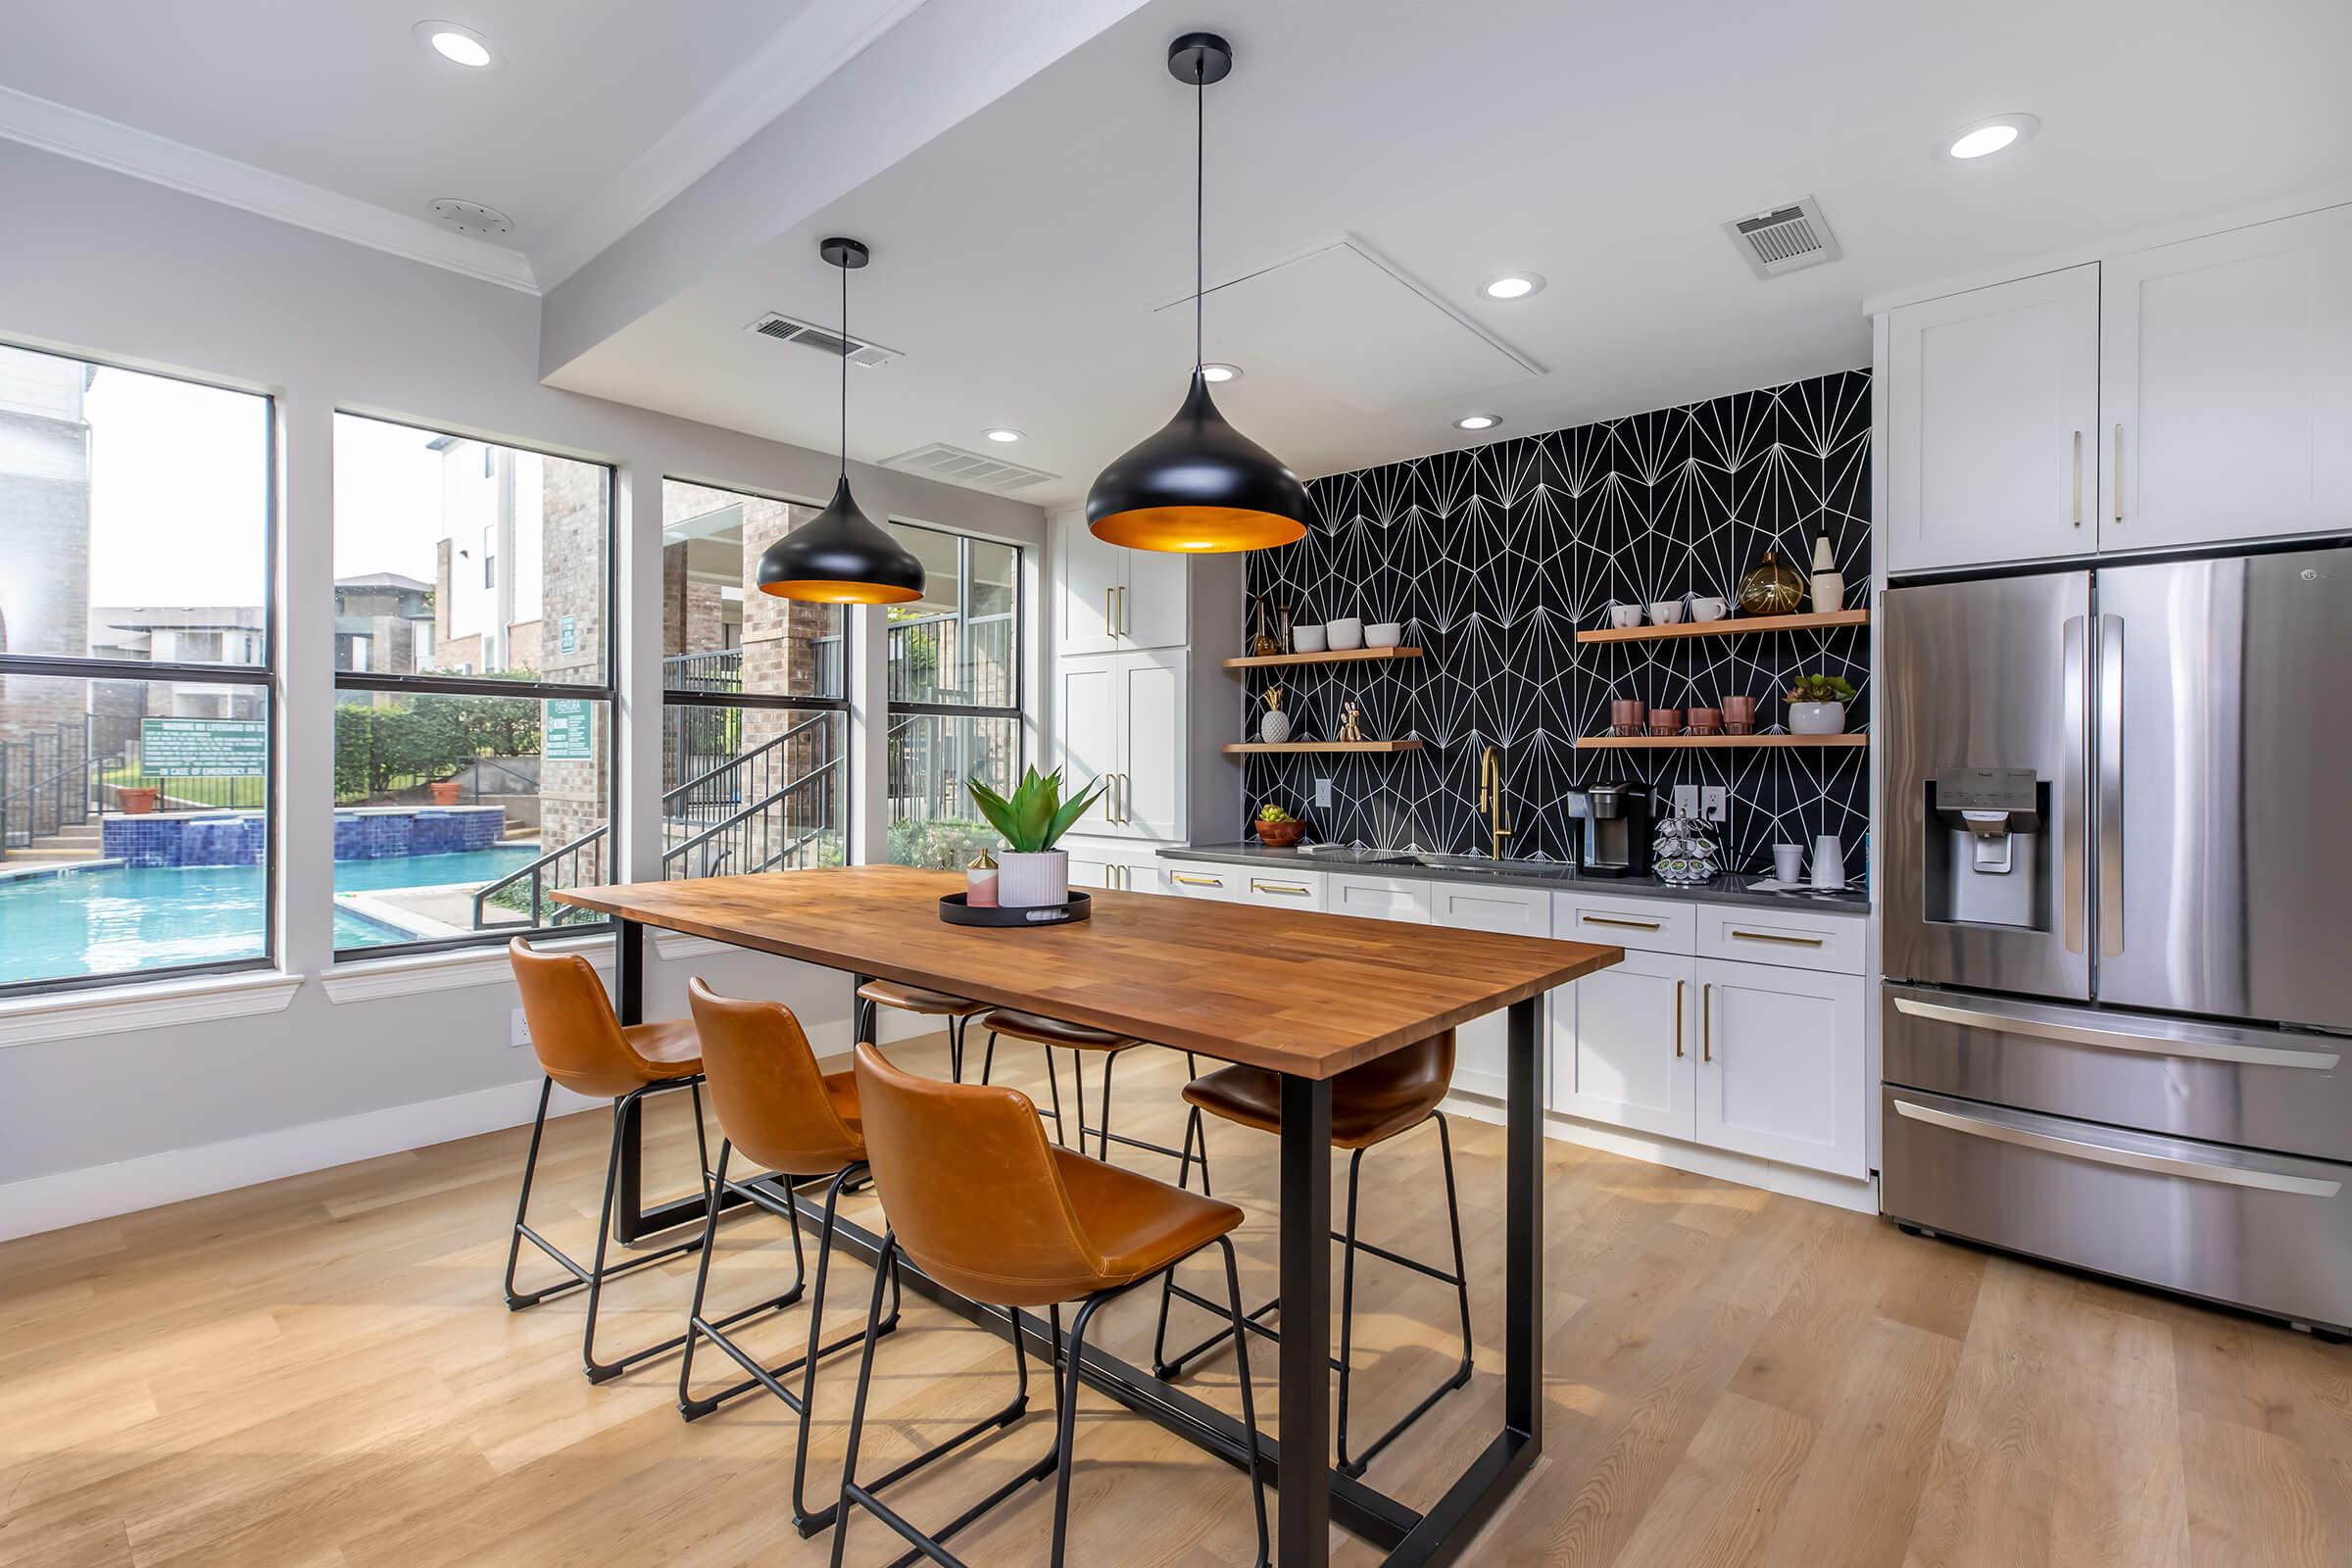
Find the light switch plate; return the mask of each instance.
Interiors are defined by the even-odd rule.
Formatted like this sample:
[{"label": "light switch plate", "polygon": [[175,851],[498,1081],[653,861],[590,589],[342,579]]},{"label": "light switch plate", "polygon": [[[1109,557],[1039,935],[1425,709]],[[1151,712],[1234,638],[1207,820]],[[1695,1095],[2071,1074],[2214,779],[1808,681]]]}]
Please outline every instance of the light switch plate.
[{"label": "light switch plate", "polygon": [[1673,795],[1676,813],[1694,818],[1699,814],[1700,801],[1700,790],[1698,785],[1675,785]]},{"label": "light switch plate", "polygon": [[511,1013],[510,1036],[510,1048],[526,1048],[531,1044],[526,1013],[521,1007],[514,1007]]},{"label": "light switch plate", "polygon": [[1700,791],[1701,805],[1700,816],[1707,822],[1720,824],[1728,822],[1728,791],[1725,786],[1711,785],[1702,787]]},{"label": "light switch plate", "polygon": [[1326,808],[1332,805],[1332,781],[1326,777],[1318,777],[1315,782],[1315,806]]}]

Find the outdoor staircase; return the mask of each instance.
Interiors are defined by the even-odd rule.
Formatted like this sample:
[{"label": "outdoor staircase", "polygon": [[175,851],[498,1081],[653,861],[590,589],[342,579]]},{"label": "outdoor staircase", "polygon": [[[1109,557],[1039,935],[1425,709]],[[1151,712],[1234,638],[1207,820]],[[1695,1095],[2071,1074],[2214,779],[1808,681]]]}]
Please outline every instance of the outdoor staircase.
[{"label": "outdoor staircase", "polygon": [[101,829],[97,820],[81,824],[64,826],[57,833],[32,840],[28,845],[7,850],[4,862],[11,865],[62,863],[95,860],[102,857]]}]

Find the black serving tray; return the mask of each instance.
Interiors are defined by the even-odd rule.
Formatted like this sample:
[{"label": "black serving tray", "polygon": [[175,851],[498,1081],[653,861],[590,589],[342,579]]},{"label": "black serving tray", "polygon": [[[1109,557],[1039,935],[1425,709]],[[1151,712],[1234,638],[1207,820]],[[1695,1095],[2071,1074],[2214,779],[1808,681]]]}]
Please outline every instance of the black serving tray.
[{"label": "black serving tray", "polygon": [[1064,905],[1016,907],[987,906],[976,908],[968,906],[965,893],[947,894],[939,899],[941,919],[946,923],[985,927],[1029,928],[1086,920],[1091,917],[1091,900],[1087,892],[1073,891]]}]

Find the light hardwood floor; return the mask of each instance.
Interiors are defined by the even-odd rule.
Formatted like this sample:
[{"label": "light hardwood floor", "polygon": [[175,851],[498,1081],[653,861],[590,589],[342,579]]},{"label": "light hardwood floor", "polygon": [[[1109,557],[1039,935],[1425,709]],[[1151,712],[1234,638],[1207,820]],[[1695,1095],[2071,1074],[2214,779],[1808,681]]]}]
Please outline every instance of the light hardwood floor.
[{"label": "light hardwood floor", "polygon": [[[2260,1568],[2352,1563],[2352,1352],[2273,1327],[1902,1234],[1875,1220],[1554,1143],[1548,1148],[1547,1456],[1470,1555],[1479,1564],[2091,1565]],[[674,1355],[596,1389],[580,1376],[576,1297],[510,1315],[496,1294],[524,1135],[515,1130],[0,1246],[0,1563],[232,1564],[257,1568],[419,1568],[439,1564],[822,1564],[830,1542],[801,1543],[784,1521],[792,1424],[779,1404],[747,1398],[689,1428],[676,1417]],[[1237,1474],[1090,1394],[1082,1407],[1071,1562],[1197,1568],[1247,1561],[1253,1541]],[[868,1452],[878,1465],[1002,1400],[1011,1373],[1005,1346],[909,1298],[908,1326],[882,1346]],[[1361,1282],[1359,1410],[1368,1430],[1442,1372],[1447,1308],[1444,1288],[1369,1264]],[[1439,1254],[1444,1233],[1434,1136],[1423,1132],[1366,1156],[1366,1236]],[[1373,1483],[1425,1501],[1497,1419],[1495,1378],[1486,1371],[1374,1465]],[[1482,1362],[1493,1366],[1501,1320],[1499,1129],[1456,1121]],[[556,1125],[540,1188],[549,1232],[586,1255],[608,1119],[591,1113]],[[1216,1188],[1252,1211],[1242,1239],[1253,1300],[1270,1292],[1272,1141],[1212,1123]],[[892,1494],[915,1518],[937,1522],[1047,1446],[1047,1422],[1038,1418]],[[723,1227],[712,1286],[720,1306],[776,1291],[790,1264],[779,1222],[752,1215]],[[691,1277],[682,1263],[623,1281],[609,1298],[609,1348],[674,1333]],[[1180,1057],[1147,1050],[1119,1067],[1119,1129],[1175,1139]],[[1040,1487],[958,1542],[977,1565],[1042,1561],[1052,1503]],[[812,1470],[821,1486],[837,1475],[853,1363],[820,1380]],[[1104,1311],[1108,1346],[1145,1360],[1156,1300],[1137,1297]],[[657,1168],[691,1170],[682,1106],[657,1111]],[[748,1343],[780,1360],[806,1329],[799,1308],[746,1328]],[[885,1562],[894,1544],[877,1523],[853,1526],[851,1562]],[[862,1312],[869,1274],[840,1268],[829,1311]],[[1236,1408],[1229,1357],[1196,1376],[1204,1396]],[[1038,1082],[1036,1049],[1007,1043],[999,1061],[1014,1081]],[[1340,1536],[1334,1560],[1364,1564],[1375,1554]],[[1271,1356],[1259,1356],[1260,1411],[1273,1407]]]}]

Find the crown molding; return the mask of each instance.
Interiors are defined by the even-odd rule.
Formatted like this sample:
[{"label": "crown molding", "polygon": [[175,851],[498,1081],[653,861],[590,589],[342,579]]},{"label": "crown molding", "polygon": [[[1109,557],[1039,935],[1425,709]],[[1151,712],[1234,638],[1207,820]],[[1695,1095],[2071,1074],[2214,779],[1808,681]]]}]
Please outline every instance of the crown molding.
[{"label": "crown molding", "polygon": [[922,5],[922,0],[814,0],[748,57],[740,67],[577,210],[552,224],[544,243],[530,248],[531,263],[541,289],[552,289],[662,208]]},{"label": "crown molding", "polygon": [[426,221],[11,88],[0,87],[0,136],[327,235],[526,293],[541,292],[528,259],[521,253],[441,229]]}]

